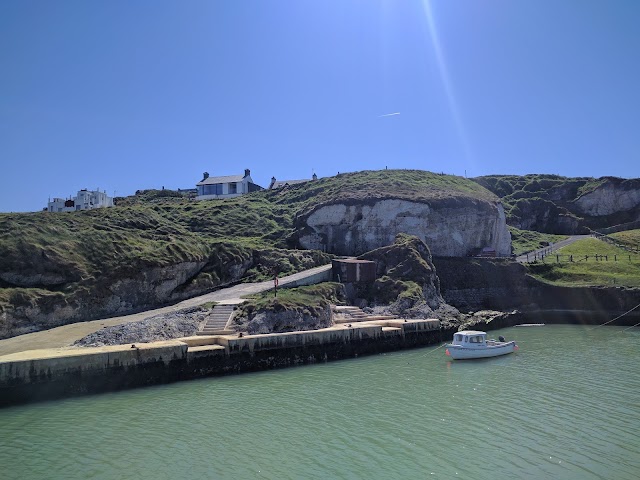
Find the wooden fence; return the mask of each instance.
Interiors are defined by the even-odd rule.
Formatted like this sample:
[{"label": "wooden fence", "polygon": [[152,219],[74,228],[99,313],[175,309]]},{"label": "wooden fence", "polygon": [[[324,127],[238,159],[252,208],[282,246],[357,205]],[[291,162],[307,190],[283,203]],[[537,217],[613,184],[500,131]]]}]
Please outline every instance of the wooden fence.
[{"label": "wooden fence", "polygon": [[593,236],[598,239],[605,242],[633,253],[640,253],[640,245],[630,245],[622,243],[611,237],[607,235],[604,235],[598,232],[593,232]]},{"label": "wooden fence", "polygon": [[589,255],[570,255],[553,253],[551,252],[539,251],[526,254],[527,260],[529,263],[538,261],[559,263],[564,262],[623,262],[621,261],[634,263],[640,260],[636,255],[628,254],[616,255],[618,254],[610,255],[593,254]]}]

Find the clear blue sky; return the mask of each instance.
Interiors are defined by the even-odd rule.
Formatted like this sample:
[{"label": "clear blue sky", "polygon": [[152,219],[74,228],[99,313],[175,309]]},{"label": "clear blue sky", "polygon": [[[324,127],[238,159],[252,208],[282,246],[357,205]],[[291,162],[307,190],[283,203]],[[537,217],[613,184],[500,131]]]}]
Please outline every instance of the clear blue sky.
[{"label": "clear blue sky", "polygon": [[46,206],[48,197],[73,195],[79,188],[102,189],[124,196],[146,188],[193,188],[205,170],[212,175],[237,174],[250,167],[254,181],[266,187],[272,175],[283,180],[367,169],[415,168],[460,175],[554,173],[569,176],[603,176],[640,177],[640,2],[633,0],[415,0],[251,0],[95,0],[2,0],[0,10],[0,211],[34,211]]}]

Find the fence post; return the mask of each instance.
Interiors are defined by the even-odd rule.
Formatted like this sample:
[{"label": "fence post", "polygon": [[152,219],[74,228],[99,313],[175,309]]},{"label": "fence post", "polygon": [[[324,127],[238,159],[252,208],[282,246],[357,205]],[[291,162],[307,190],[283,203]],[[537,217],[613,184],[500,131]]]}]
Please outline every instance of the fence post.
[{"label": "fence post", "polygon": [[614,255],[614,261],[617,261],[617,255]]},{"label": "fence post", "polygon": [[570,258],[570,262],[573,262],[573,256],[571,253]]},{"label": "fence post", "polygon": [[557,263],[559,263],[559,255],[558,254],[556,255],[557,259]]}]

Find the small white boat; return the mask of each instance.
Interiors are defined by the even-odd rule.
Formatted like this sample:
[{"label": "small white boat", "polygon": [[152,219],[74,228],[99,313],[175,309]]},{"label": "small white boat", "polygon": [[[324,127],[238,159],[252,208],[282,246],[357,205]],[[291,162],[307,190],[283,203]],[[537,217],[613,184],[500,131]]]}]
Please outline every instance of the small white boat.
[{"label": "small white boat", "polygon": [[487,340],[485,332],[477,331],[461,331],[454,334],[452,343],[446,345],[445,353],[453,359],[471,359],[493,357],[508,354],[518,350],[518,347],[514,341],[507,342],[500,336],[500,342],[492,339]]}]

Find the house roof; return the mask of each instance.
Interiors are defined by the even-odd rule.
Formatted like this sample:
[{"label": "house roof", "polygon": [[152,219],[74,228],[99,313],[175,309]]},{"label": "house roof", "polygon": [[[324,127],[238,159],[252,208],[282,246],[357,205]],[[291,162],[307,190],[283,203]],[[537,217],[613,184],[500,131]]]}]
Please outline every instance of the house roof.
[{"label": "house roof", "polygon": [[230,176],[209,177],[196,184],[198,186],[216,184],[225,183],[242,182],[245,177],[242,175],[233,175]]},{"label": "house roof", "polygon": [[290,185],[297,184],[305,183],[311,181],[308,179],[302,179],[300,180],[290,180],[276,181],[271,184],[269,188],[272,189],[280,188],[286,185]]}]

